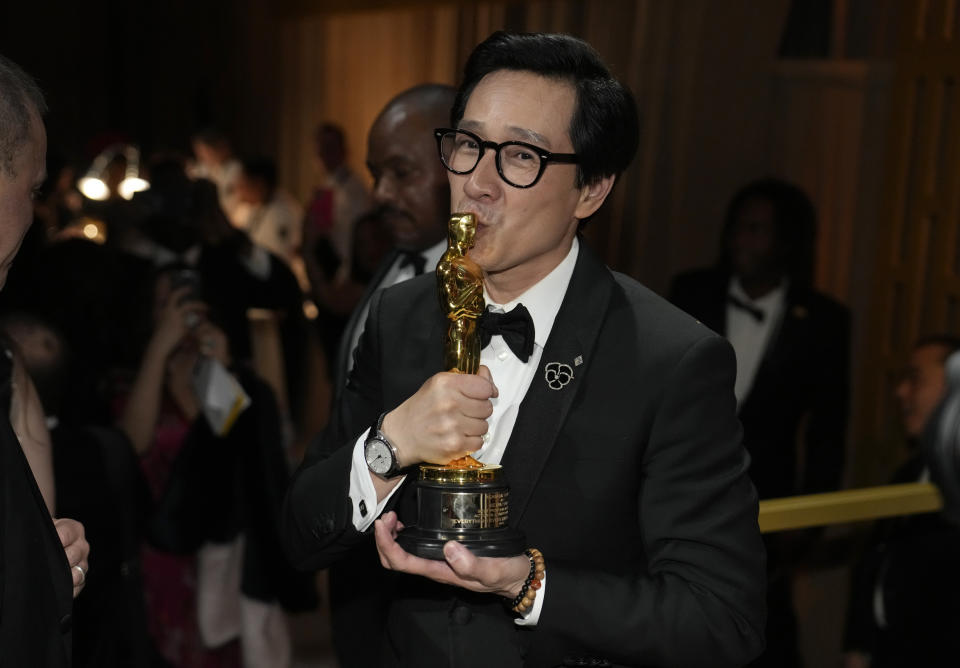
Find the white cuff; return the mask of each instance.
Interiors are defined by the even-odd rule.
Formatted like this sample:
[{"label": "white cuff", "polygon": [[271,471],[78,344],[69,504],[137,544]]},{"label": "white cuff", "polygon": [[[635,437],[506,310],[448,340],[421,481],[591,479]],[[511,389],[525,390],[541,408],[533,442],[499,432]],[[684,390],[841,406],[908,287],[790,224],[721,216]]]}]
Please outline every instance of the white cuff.
[{"label": "white cuff", "polygon": [[515,624],[521,626],[537,626],[544,601],[546,588],[546,570],[541,581],[541,587],[538,591],[532,607],[528,610],[520,613],[521,617],[514,620]]},{"label": "white cuff", "polygon": [[364,445],[369,432],[368,428],[357,440],[354,445],[350,478],[349,496],[352,503],[352,521],[354,526],[358,531],[363,532],[370,528],[375,520],[381,515],[389,500],[402,484],[397,484],[381,502],[377,504],[377,495],[364,454]]}]

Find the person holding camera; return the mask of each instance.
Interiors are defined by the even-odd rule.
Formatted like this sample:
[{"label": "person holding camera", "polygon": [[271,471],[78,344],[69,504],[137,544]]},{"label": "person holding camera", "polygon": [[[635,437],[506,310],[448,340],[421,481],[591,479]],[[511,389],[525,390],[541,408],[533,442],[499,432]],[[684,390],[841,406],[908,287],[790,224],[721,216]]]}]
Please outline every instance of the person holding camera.
[{"label": "person holding camera", "polygon": [[[128,394],[122,401],[119,422],[138,455],[155,505],[146,532],[146,541],[141,551],[149,629],[159,652],[173,665],[184,667],[238,666],[263,652],[278,658],[277,666],[290,654],[289,637],[277,602],[292,610],[313,606],[309,576],[296,575],[282,557],[276,525],[287,475],[277,401],[268,386],[244,366],[233,364],[228,337],[214,321],[197,273],[185,266],[174,265],[159,269],[153,287],[152,330]],[[250,401],[231,422],[217,424],[205,406],[212,391],[201,382],[202,368],[219,364],[221,375]]]}]

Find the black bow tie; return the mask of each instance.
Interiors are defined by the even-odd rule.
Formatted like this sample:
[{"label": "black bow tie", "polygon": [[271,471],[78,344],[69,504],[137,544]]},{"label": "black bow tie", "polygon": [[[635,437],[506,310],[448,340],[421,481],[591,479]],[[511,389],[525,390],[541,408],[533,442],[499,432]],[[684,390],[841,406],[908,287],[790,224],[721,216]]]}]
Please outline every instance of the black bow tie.
[{"label": "black bow tie", "polygon": [[727,296],[728,303],[739,309],[743,310],[754,318],[758,323],[762,323],[765,317],[765,313],[763,309],[751,305],[732,295]]},{"label": "black bow tie", "polygon": [[411,265],[414,269],[415,275],[419,275],[424,272],[426,260],[423,255],[418,252],[400,251],[400,261],[399,268],[403,269]]},{"label": "black bow tie", "polygon": [[518,304],[515,308],[506,313],[493,312],[488,309],[482,314],[478,321],[481,343],[481,347],[487,347],[493,335],[501,335],[509,348],[522,362],[527,362],[533,350],[535,333],[534,324],[528,310],[522,304]]}]

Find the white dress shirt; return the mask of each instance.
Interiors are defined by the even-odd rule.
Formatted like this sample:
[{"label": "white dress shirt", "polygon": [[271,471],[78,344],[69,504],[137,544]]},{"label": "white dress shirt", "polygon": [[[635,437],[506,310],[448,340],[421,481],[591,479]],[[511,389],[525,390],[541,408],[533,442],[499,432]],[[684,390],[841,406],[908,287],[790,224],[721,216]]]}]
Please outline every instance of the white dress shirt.
[{"label": "white dress shirt", "polygon": [[[488,431],[484,438],[484,446],[472,456],[485,464],[499,464],[503,455],[516,421],[520,405],[537,371],[544,347],[572,276],[579,250],[579,241],[575,238],[568,254],[553,271],[517,298],[505,304],[493,303],[485,289],[484,296],[488,307],[493,311],[508,312],[521,303],[529,310],[534,325],[535,340],[530,359],[525,363],[517,358],[499,335],[492,337],[490,342],[481,352],[480,362],[488,367],[499,394],[492,399],[493,413],[488,419]],[[364,456],[364,444],[368,434],[368,429],[355,441],[350,481],[350,496],[353,506],[353,525],[360,531],[366,531],[382,513],[389,499],[400,488],[399,484],[379,503]],[[538,621],[546,590],[546,574],[533,606],[516,623],[523,625],[535,625]],[[365,509],[376,508],[375,512],[361,512],[361,502]]]},{"label": "white dress shirt", "polygon": [[760,322],[750,313],[729,302],[726,307],[726,336],[736,353],[737,372],[735,384],[735,394],[739,408],[749,393],[755,378],[760,363],[780,326],[785,308],[787,286],[785,280],[775,289],[761,298],[754,300],[747,296],[737,277],[732,277],[728,291],[729,295],[763,313],[763,318]]}]

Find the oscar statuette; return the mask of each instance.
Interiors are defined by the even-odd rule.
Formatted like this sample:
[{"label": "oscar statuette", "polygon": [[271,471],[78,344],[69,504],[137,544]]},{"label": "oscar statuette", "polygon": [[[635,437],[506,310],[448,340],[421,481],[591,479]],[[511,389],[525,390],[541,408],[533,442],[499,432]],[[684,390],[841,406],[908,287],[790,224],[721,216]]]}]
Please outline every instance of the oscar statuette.
[{"label": "oscar statuette", "polygon": [[[457,540],[478,556],[514,556],[523,553],[525,542],[522,532],[508,526],[508,487],[503,468],[498,465],[484,465],[469,455],[444,465],[421,464],[417,484],[418,524],[406,528],[397,536],[398,543],[407,551],[421,557],[440,560],[444,559],[442,548],[448,540]],[[477,224],[474,214],[451,214],[448,226],[448,247],[437,266],[439,298],[449,321],[444,353],[445,369],[460,373],[477,373],[480,365],[480,337],[476,326],[485,309],[482,269],[466,255],[475,240]]]}]

